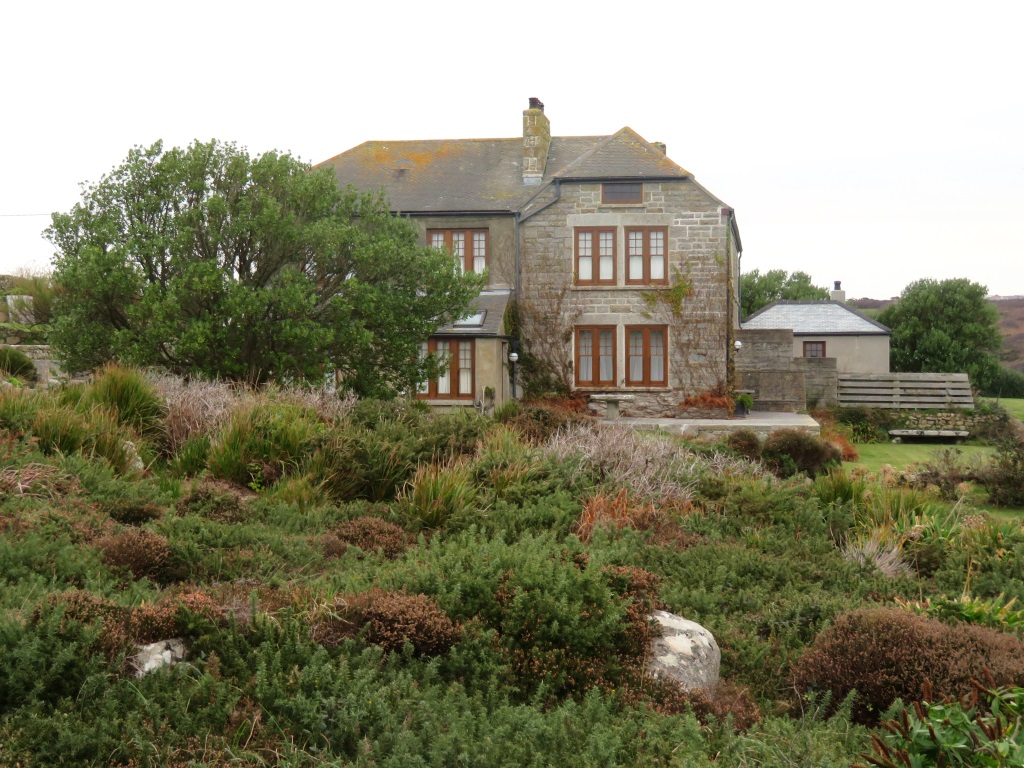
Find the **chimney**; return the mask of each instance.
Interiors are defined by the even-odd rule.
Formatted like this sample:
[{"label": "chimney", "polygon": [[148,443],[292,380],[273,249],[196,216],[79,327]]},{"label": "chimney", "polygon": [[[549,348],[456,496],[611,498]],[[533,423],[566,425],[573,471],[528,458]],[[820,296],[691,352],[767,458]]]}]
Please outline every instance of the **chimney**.
[{"label": "chimney", "polygon": [[830,293],[830,300],[845,303],[846,301],[846,295],[845,291],[841,289],[841,281],[834,281],[834,288]]},{"label": "chimney", "polygon": [[523,112],[523,180],[525,184],[540,184],[544,175],[547,157],[551,141],[550,122],[544,113],[544,104],[534,96],[529,99],[529,108]]},{"label": "chimney", "polygon": [[652,145],[660,151],[663,155],[667,155],[667,147],[665,143],[661,142],[652,142]]}]

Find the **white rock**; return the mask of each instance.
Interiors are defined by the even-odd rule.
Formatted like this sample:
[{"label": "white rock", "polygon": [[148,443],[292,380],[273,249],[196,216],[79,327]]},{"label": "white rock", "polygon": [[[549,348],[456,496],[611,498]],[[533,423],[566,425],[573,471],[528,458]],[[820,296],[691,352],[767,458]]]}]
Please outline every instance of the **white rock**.
[{"label": "white rock", "polygon": [[705,628],[697,623],[664,611],[656,611],[649,617],[659,624],[663,635],[652,642],[648,670],[656,676],[668,677],[676,681],[686,690],[702,689],[712,691],[717,685],[719,678],[721,652],[712,634]]},{"label": "white rock", "polygon": [[132,656],[130,660],[136,671],[135,676],[140,678],[151,672],[166,666],[171,666],[185,658],[186,650],[184,642],[181,638],[173,638],[146,645],[138,645],[136,654]]}]

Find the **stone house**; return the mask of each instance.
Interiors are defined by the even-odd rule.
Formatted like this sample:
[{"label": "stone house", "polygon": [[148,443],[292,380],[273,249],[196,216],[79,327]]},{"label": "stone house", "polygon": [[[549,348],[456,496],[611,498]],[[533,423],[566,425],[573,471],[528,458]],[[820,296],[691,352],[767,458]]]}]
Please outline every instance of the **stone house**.
[{"label": "stone house", "polygon": [[667,156],[665,145],[647,141],[627,126],[611,136],[553,136],[542,102],[533,98],[523,113],[523,134],[520,138],[366,142],[318,165],[333,168],[339,183],[365,191],[384,189],[395,212],[418,225],[423,243],[449,250],[464,269],[488,274],[487,288],[477,302],[475,317],[438,331],[423,351],[445,351],[452,366],[442,379],[424,384],[420,396],[441,407],[510,397],[509,353],[529,354],[532,376],[547,376],[590,397],[598,408],[621,401],[624,414],[672,415],[681,399],[726,385],[731,373],[734,335],[738,325],[738,279],[741,244],[734,212]]}]

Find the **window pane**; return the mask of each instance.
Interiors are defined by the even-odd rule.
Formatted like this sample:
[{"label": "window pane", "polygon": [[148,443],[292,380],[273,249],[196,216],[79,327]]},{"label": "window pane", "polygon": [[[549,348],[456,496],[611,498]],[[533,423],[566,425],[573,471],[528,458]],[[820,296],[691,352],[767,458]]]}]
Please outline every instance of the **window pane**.
[{"label": "window pane", "polygon": [[614,276],[614,262],[613,257],[602,255],[599,260],[600,280],[607,281],[613,280]]},{"label": "window pane", "polygon": [[650,280],[661,280],[665,279],[665,256],[652,256],[650,262]]},{"label": "window pane", "polygon": [[458,344],[459,354],[458,353],[459,368],[459,386],[458,393],[464,395],[472,395],[472,353],[471,342],[465,341]]},{"label": "window pane", "polygon": [[578,235],[578,254],[581,256],[588,256],[592,255],[592,233],[588,232],[580,232]]},{"label": "window pane", "polygon": [[588,256],[579,258],[579,281],[589,281],[593,280],[592,257]]},{"label": "window pane", "polygon": [[486,233],[482,232],[475,232],[473,235],[473,271],[479,274],[484,272],[486,268]]},{"label": "window pane", "polygon": [[643,381],[643,332],[638,330],[634,330],[629,332],[629,377],[630,381],[639,382]]},{"label": "window pane", "polygon": [[664,330],[650,330],[650,384],[665,383],[665,355]]},{"label": "window pane", "polygon": [[444,233],[440,232],[435,232],[431,234],[431,243],[432,247],[443,250],[445,248],[444,237]]},{"label": "window pane", "polygon": [[612,256],[614,252],[614,232],[603,231],[599,233],[599,240],[600,256]]},{"label": "window pane", "polygon": [[579,363],[578,382],[593,382],[593,331],[579,331]]},{"label": "window pane", "polygon": [[613,354],[614,342],[613,331],[609,330],[601,330],[599,334],[600,353],[600,379],[603,383],[614,379],[614,363]]},{"label": "window pane", "polygon": [[452,232],[452,250],[455,256],[464,257],[465,253],[465,232]]},{"label": "window pane", "polygon": [[[428,342],[425,341],[420,344],[419,357],[420,362],[423,362],[426,358],[429,352]],[[419,384],[417,391],[421,394],[429,394],[429,381],[426,380]]]},{"label": "window pane", "polygon": [[653,255],[664,255],[664,231],[652,231],[649,233],[650,237],[650,253]]},{"label": "window pane", "polygon": [[643,231],[631,231],[629,234],[629,255],[641,255],[643,252]]},{"label": "window pane", "polygon": [[631,256],[629,259],[629,279],[638,281],[643,279],[643,256]]},{"label": "window pane", "polygon": [[436,351],[443,367],[443,372],[439,377],[437,383],[437,391],[439,395],[451,393],[450,359],[449,348],[449,342],[445,341],[438,341],[436,345]]}]

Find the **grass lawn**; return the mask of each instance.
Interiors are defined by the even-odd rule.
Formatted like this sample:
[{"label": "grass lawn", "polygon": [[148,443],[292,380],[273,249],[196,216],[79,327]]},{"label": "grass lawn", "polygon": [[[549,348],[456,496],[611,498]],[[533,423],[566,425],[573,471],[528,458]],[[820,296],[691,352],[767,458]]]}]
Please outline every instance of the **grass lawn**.
[{"label": "grass lawn", "polygon": [[[961,450],[964,460],[970,461],[976,457],[988,457],[995,453],[995,447],[982,445],[954,445],[934,443],[873,443],[869,444],[859,443],[854,446],[860,455],[860,460],[856,462],[844,462],[844,467],[849,468],[863,466],[876,473],[882,465],[888,464],[898,469],[905,469],[908,465],[930,460],[936,451],[954,447]],[[978,489],[967,499],[970,506],[1004,520],[1019,520],[1024,517],[1024,508],[1001,508],[992,506],[987,503],[987,493],[982,489]],[[1023,404],[1024,401],[1015,401]]]},{"label": "grass lawn", "polygon": [[999,403],[1010,415],[1019,420],[1024,421],[1024,398],[1002,398],[997,401],[991,401]]},{"label": "grass lawn", "polygon": [[854,446],[860,455],[860,461],[845,464],[849,467],[863,466],[874,472],[887,463],[898,469],[904,469],[910,464],[918,463],[931,459],[936,451],[952,448],[961,450],[965,459],[971,459],[975,456],[990,456],[996,451],[992,446],[972,445],[957,445],[934,443],[873,443],[867,444],[859,443]]}]

